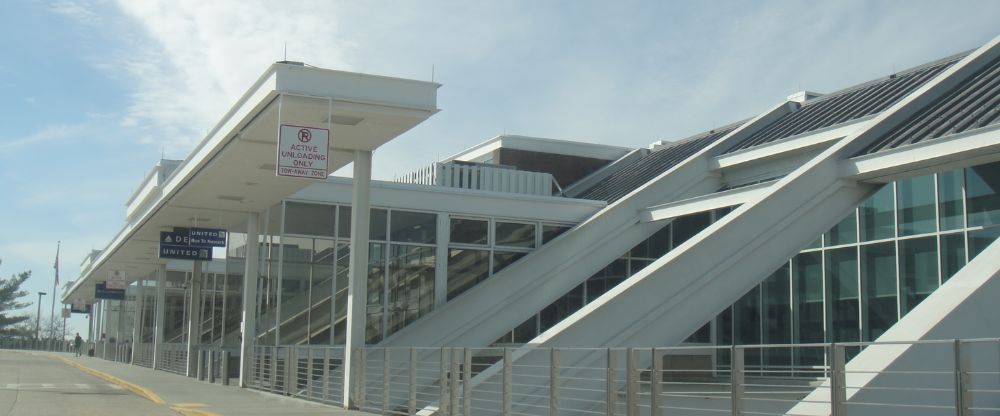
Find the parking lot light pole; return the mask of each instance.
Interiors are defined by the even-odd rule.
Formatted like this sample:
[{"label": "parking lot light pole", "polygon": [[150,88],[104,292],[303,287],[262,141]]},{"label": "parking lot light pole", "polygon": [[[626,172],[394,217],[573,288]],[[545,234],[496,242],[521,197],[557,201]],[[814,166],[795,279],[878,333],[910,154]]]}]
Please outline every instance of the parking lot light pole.
[{"label": "parking lot light pole", "polygon": [[38,304],[38,310],[36,316],[36,335],[35,339],[40,341],[40,311],[42,300],[42,296],[46,295],[46,292],[38,292],[39,297]]}]

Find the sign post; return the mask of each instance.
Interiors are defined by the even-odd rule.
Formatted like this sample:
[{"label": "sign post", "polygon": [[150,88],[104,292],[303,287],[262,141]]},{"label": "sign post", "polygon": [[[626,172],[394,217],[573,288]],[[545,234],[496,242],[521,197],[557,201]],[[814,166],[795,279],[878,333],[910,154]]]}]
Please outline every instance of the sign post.
[{"label": "sign post", "polygon": [[325,129],[290,125],[281,125],[279,129],[279,137],[277,151],[276,176],[300,177],[324,180],[329,174],[328,164],[329,142],[329,130]]}]

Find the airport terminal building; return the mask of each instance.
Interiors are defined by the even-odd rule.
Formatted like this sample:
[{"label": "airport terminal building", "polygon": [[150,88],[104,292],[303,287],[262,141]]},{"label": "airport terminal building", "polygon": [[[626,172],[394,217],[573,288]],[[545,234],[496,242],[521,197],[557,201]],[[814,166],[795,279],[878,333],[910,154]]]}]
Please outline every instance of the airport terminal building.
[{"label": "airport terminal building", "polygon": [[[184,161],[161,160],[127,201],[125,224],[113,241],[84,260],[79,278],[65,287],[63,301],[91,314],[89,335],[99,355],[184,375],[238,382],[242,386],[386,414],[628,414],[864,414],[881,414],[889,404],[914,414],[1000,412],[1000,242],[1000,40],[978,48],[830,93],[798,92],[759,115],[686,138],[670,138],[639,149],[521,136],[501,135],[389,182],[371,180],[371,152],[436,113],[436,83],[340,72],[280,61],[267,70]],[[283,165],[284,129],[289,126],[328,163],[320,179],[299,178],[314,165]],[[351,179],[324,175],[352,163]],[[198,237],[222,229],[221,241]]]}]

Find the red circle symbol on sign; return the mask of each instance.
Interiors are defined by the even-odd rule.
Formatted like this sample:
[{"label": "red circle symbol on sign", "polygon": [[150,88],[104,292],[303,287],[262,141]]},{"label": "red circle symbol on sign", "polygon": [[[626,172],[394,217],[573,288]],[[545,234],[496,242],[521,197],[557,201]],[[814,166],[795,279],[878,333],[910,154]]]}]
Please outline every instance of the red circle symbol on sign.
[{"label": "red circle symbol on sign", "polygon": [[311,133],[308,129],[304,129],[304,128],[299,130],[298,134],[298,138],[301,142],[306,143],[310,141],[311,139]]}]

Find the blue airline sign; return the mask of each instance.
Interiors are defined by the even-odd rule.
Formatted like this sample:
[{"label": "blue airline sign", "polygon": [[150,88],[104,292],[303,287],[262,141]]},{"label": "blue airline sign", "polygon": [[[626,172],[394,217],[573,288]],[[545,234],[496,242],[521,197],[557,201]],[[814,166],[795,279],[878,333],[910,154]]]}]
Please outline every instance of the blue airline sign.
[{"label": "blue airline sign", "polygon": [[195,228],[190,228],[188,232],[189,240],[189,244],[193,246],[206,247],[225,247],[226,243],[226,229]]},{"label": "blue airline sign", "polygon": [[208,247],[197,247],[186,245],[177,245],[160,243],[159,248],[159,258],[165,258],[187,260],[212,260],[212,250]]}]

